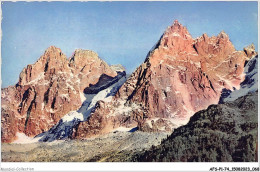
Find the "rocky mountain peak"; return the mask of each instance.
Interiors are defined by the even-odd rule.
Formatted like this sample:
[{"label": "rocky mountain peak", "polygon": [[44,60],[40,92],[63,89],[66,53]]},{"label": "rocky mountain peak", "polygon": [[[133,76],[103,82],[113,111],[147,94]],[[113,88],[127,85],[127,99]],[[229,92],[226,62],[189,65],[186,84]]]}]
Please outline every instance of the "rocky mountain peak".
[{"label": "rocky mountain peak", "polygon": [[[5,142],[9,142],[15,139],[17,132],[24,133],[28,136],[34,136],[49,129],[60,120],[62,116],[71,111],[78,109],[82,104],[85,98],[83,92],[85,88],[98,84],[100,81],[101,76],[106,76],[107,81],[116,82],[124,73],[117,77],[119,74],[115,71],[104,61],[98,57],[98,54],[93,51],[80,49],[75,51],[74,55],[71,59],[67,59],[60,49],[54,46],[50,46],[38,60],[33,64],[28,65],[20,74],[19,81],[15,86],[11,86],[7,89],[3,89],[1,97],[2,103],[2,113],[3,111],[2,121],[6,121],[2,125],[3,134],[1,139]],[[9,133],[10,127],[13,132]]]},{"label": "rocky mountain peak", "polygon": [[175,20],[173,24],[167,28],[163,36],[164,37],[171,37],[175,38],[180,37],[184,39],[192,38],[191,37],[191,36],[186,27],[185,27],[181,24],[177,21],[179,20]]},{"label": "rocky mountain peak", "polygon": [[115,64],[117,65],[113,65],[109,66],[112,67],[110,68],[117,72],[124,72],[125,70],[124,66],[123,66],[120,64]]},{"label": "rocky mountain peak", "polygon": [[223,31],[221,31],[218,35],[219,38],[225,38],[229,39],[229,36]]},{"label": "rocky mountain peak", "polygon": [[49,46],[45,51],[46,52],[55,52],[56,51],[61,52],[61,49],[57,47],[52,45],[53,46]]},{"label": "rocky mountain peak", "polygon": [[255,51],[255,47],[253,43],[252,44],[244,48],[244,51],[249,58],[255,57],[258,53]]},{"label": "rocky mountain peak", "polygon": [[98,58],[98,54],[95,52],[91,50],[76,49],[73,56],[75,58],[82,58],[80,57],[87,58]]},{"label": "rocky mountain peak", "polygon": [[70,63],[70,64],[68,65],[73,66],[76,68],[81,68],[82,70],[82,66],[83,67],[87,64],[92,63],[96,61],[103,61],[97,56],[99,55],[95,52],[90,50],[76,49],[73,54],[73,56],[69,59]]},{"label": "rocky mountain peak", "polygon": [[68,71],[68,61],[66,55],[62,53],[61,49],[54,46],[50,46],[50,47],[46,49],[43,55],[33,64],[28,65],[26,68],[25,67],[21,73],[20,72],[19,80],[18,84],[21,85],[29,84],[33,81],[38,81],[38,80],[43,78],[44,75],[52,75],[59,71]]},{"label": "rocky mountain peak", "polygon": [[[208,37],[207,33],[198,38],[193,39],[186,28],[176,20],[170,27],[168,27],[160,39],[149,52],[145,60],[127,80],[119,90],[111,102],[103,102],[92,114],[89,121],[81,123],[78,130],[77,137],[82,138],[107,132],[111,129],[118,127],[125,127],[129,128],[138,126],[141,131],[171,131],[175,128],[186,123],[193,114],[198,111],[206,108],[211,104],[217,104],[223,88],[235,88],[239,89],[241,83],[244,79],[244,65],[247,58],[243,51],[236,51],[227,34],[223,31],[217,36]],[[95,130],[94,134],[91,129]]]},{"label": "rocky mountain peak", "polygon": [[63,62],[67,60],[67,58],[65,54],[64,55],[60,48],[58,48],[54,46],[51,46],[47,48],[44,53],[39,59],[37,62],[41,61],[41,63],[45,63],[51,61],[61,61]]}]

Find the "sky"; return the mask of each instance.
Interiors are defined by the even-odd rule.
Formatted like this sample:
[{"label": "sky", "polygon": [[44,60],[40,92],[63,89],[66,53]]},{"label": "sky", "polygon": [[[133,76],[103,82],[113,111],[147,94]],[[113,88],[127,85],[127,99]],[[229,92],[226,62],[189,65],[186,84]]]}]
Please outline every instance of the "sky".
[{"label": "sky", "polygon": [[258,10],[257,1],[253,2],[169,2],[131,2],[126,2],[1,2],[2,14],[2,20],[1,27],[2,31],[1,52],[1,71],[2,87],[6,87],[10,85],[15,85],[18,81],[19,75],[23,68],[30,64],[35,63],[48,47],[53,45],[59,48],[65,53],[68,58],[72,56],[73,52],[78,48],[92,50],[98,53],[100,57],[109,64],[122,64],[126,69],[127,73],[133,72],[144,60],[148,52],[158,40],[168,26],[172,25],[176,18],[182,25],[186,26],[193,38],[200,37],[204,32],[211,36],[216,35],[223,30],[229,35],[230,39],[237,50],[241,50],[246,46],[253,42],[258,49]]}]

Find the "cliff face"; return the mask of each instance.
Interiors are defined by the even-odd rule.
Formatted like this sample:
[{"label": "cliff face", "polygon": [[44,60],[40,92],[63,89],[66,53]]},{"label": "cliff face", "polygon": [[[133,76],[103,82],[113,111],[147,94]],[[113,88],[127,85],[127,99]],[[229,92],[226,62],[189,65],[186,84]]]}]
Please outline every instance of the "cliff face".
[{"label": "cliff face", "polygon": [[117,72],[110,67],[107,63],[100,59],[95,52],[87,50],[76,50],[73,56],[69,59],[62,53],[60,49],[53,46],[50,46],[34,65],[29,65],[25,68],[24,68],[19,77],[19,82],[14,86],[2,89],[2,93],[1,97],[2,103],[2,114],[1,121],[2,125],[1,129],[2,137],[1,136],[2,142],[12,142],[16,137],[16,132],[24,133],[28,136],[34,136],[51,128],[55,124],[67,113],[80,107],[85,98],[83,93],[84,89],[97,83],[101,75],[105,75],[112,78],[117,76]]},{"label": "cliff face", "polygon": [[132,161],[151,162],[228,162],[257,162],[258,153],[257,152],[258,112],[258,91],[250,93],[235,100],[221,104],[209,106],[206,110],[199,111],[192,116],[188,124],[177,129],[166,139],[158,146],[154,147],[154,146],[145,152],[137,153],[132,159]]},{"label": "cliff face", "polygon": [[175,128],[188,122],[189,118],[197,111],[207,108],[209,105],[218,103],[223,88],[234,90],[233,88],[239,89],[241,83],[244,79],[244,67],[245,61],[250,59],[247,51],[236,51],[229,39],[228,35],[222,31],[218,36],[209,37],[205,34],[198,38],[193,39],[185,27],[175,21],[172,26],[168,27],[158,42],[148,54],[144,63],[139,66],[120,89],[111,101],[99,101],[96,106],[95,110],[87,121],[80,124],[75,137],[80,138],[90,137],[108,132],[118,127],[125,127],[129,128],[138,126],[141,131],[170,131]]},{"label": "cliff face", "polygon": [[138,153],[133,157],[132,161],[196,161],[203,162],[201,161],[214,162],[218,161],[233,162],[248,162],[257,161],[258,153],[257,155],[258,119],[258,61],[258,56],[255,51],[256,56],[248,61],[245,67],[245,80],[240,84],[241,88],[238,90],[230,91],[228,95],[222,96],[222,104],[215,105],[211,105],[205,110],[200,111],[194,114],[190,119],[189,123],[177,129],[157,147],[153,147],[145,152]]}]

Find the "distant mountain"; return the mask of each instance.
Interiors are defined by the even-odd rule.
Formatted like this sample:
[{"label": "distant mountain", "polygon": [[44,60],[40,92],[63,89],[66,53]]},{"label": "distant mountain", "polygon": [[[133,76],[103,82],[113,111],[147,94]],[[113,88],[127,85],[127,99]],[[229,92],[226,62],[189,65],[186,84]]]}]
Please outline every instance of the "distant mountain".
[{"label": "distant mountain", "polygon": [[158,146],[154,146],[148,150],[136,154],[132,159],[132,161],[149,162],[222,162],[257,162],[258,153],[257,155],[258,133],[258,91],[252,92],[235,100],[227,102],[223,104],[213,105],[209,106],[206,110],[199,111],[192,116],[187,124],[177,129],[166,139]]},{"label": "distant mountain", "polygon": [[[76,50],[71,58],[67,59],[60,49],[53,46],[50,46],[35,64],[26,66],[20,74],[19,81],[15,86],[11,86],[2,89],[1,102],[1,110],[2,114],[1,119],[1,138],[2,142],[11,142],[16,139],[17,133],[25,133],[26,135],[31,137],[47,131],[61,120],[66,114],[79,109],[85,101],[86,98],[84,92],[86,88],[92,87],[102,80],[99,78],[106,78],[106,84],[103,84],[103,87],[98,88],[99,90],[104,89],[117,82],[121,77],[125,76],[124,68],[117,67],[117,68],[109,66],[106,62],[99,58],[97,53],[89,50]],[[82,121],[86,118],[83,114],[76,116],[77,120]]]},{"label": "distant mountain", "polygon": [[192,115],[199,110],[206,109],[209,105],[218,103],[223,88],[228,89],[239,88],[241,83],[244,79],[244,67],[245,61],[250,59],[250,53],[245,51],[236,51],[227,34],[223,31],[217,36],[209,37],[205,34],[198,38],[193,39],[186,28],[177,21],[174,21],[173,25],[168,27],[157,43],[149,52],[144,62],[131,75],[119,90],[115,96],[111,101],[98,101],[96,108],[92,113],[87,121],[80,123],[78,128],[75,132],[75,138],[84,138],[107,133],[119,127],[133,128],[138,126],[139,130],[143,131],[152,132],[171,131],[176,128],[187,123]]}]

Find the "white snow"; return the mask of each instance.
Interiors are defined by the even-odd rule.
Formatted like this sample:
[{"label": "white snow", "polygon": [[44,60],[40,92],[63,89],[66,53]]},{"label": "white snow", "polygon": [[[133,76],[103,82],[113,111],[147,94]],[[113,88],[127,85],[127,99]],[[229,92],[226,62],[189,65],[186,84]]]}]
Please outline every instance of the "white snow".
[{"label": "white snow", "polygon": [[74,88],[71,84],[72,83],[68,83],[71,81],[66,82],[67,89],[68,88],[69,88],[74,92],[72,93],[76,94],[76,90]]},{"label": "white snow", "polygon": [[112,131],[112,132],[116,131],[120,131],[127,132],[133,129],[133,128],[137,128],[135,127],[131,128],[123,127],[119,127],[113,130]]},{"label": "white snow", "polygon": [[162,64],[164,61],[165,60],[160,60],[160,63],[158,64]]},{"label": "white snow", "polygon": [[63,74],[67,75],[69,73],[66,72],[58,71],[58,74]]},{"label": "white snow", "polygon": [[174,118],[179,111],[179,108],[178,110],[172,113],[171,113],[170,117],[173,118]]},{"label": "white snow", "polygon": [[32,84],[37,84],[39,81],[40,80],[44,78],[44,72],[43,72],[39,74],[38,77],[33,80],[32,80],[26,84],[29,84],[27,85]]},{"label": "white snow", "polygon": [[80,92],[80,97],[82,104],[85,100],[86,102],[86,98],[84,94],[85,93]]},{"label": "white snow", "polygon": [[49,112],[54,113],[56,112],[52,107]]},{"label": "white snow", "polygon": [[175,94],[180,94],[182,92],[179,91],[175,91]]},{"label": "white snow", "polygon": [[199,62],[194,62],[194,63],[197,68],[201,68],[201,63]]},{"label": "white snow", "polygon": [[90,105],[89,105],[88,109],[93,108],[97,102],[97,101],[105,99],[109,93],[110,93],[113,88],[123,84],[126,80],[125,76],[124,78],[123,76],[118,82],[103,90],[99,92],[97,92],[99,93],[95,95],[92,100]]},{"label": "white snow", "polygon": [[116,64],[118,65],[111,65],[110,68],[115,71],[122,72],[126,71],[125,70],[125,68],[120,64]]},{"label": "white snow", "polygon": [[67,122],[74,120],[75,117],[81,121],[85,121],[88,118],[91,113],[92,110],[95,106],[98,101],[103,100],[107,101],[112,100],[111,96],[107,97],[107,95],[111,92],[113,88],[121,86],[126,80],[126,77],[122,77],[119,81],[107,88],[101,91],[96,94],[85,94],[81,93],[81,100],[84,101],[81,107],[78,111],[72,111],[65,115],[62,119]]},{"label": "white snow", "polygon": [[70,98],[68,94],[61,94],[60,97],[63,98],[67,98],[65,99],[70,100]]},{"label": "white snow", "polygon": [[229,86],[230,89],[233,89],[233,85],[230,80],[226,79],[222,76],[218,74],[215,75],[220,79],[220,80],[225,82],[225,84]]},{"label": "white snow", "polygon": [[171,87],[169,86],[167,86],[165,90],[166,92],[170,92],[171,91]]},{"label": "white snow", "polygon": [[191,35],[187,34],[184,35],[187,37],[191,37]]},{"label": "white snow", "polygon": [[125,105],[124,106],[125,102],[123,99],[122,101],[118,101],[119,105],[117,108],[115,108],[114,112],[110,112],[109,116],[108,114],[107,117],[119,115],[128,115],[128,112],[130,112],[134,110],[139,110],[141,107],[132,102],[130,106]]},{"label": "white snow", "polygon": [[44,108],[44,103],[42,103],[41,106],[41,110],[45,109]]},{"label": "white snow", "polygon": [[13,142],[11,143],[22,144],[34,143],[37,142],[40,138],[41,137],[37,138],[34,138],[26,136],[24,133],[20,133],[18,132],[16,133],[17,139]]},{"label": "white snow", "polygon": [[225,102],[229,101],[233,101],[240,97],[245,95],[251,92],[258,90],[258,58],[256,58],[256,65],[255,63],[255,68],[251,71],[250,72],[248,71],[250,66],[250,62],[252,62],[255,58],[252,58],[247,64],[245,67],[244,71],[246,74],[246,76],[250,76],[250,80],[251,79],[255,81],[251,84],[247,84],[241,85],[240,89],[238,90],[233,91],[229,96],[230,97],[225,98],[224,101]]},{"label": "white snow", "polygon": [[183,66],[178,66],[178,68],[185,71],[187,68]]},{"label": "white snow", "polygon": [[171,35],[175,37],[179,37],[181,36],[177,33],[175,32]]},{"label": "white snow", "polygon": [[168,68],[175,69],[174,67],[170,65],[166,65]]},{"label": "white snow", "polygon": [[79,121],[83,121],[84,118],[82,113],[80,113],[76,111],[72,111],[70,112],[64,116],[62,118],[63,122],[69,122],[74,120],[75,118],[81,120]]}]

